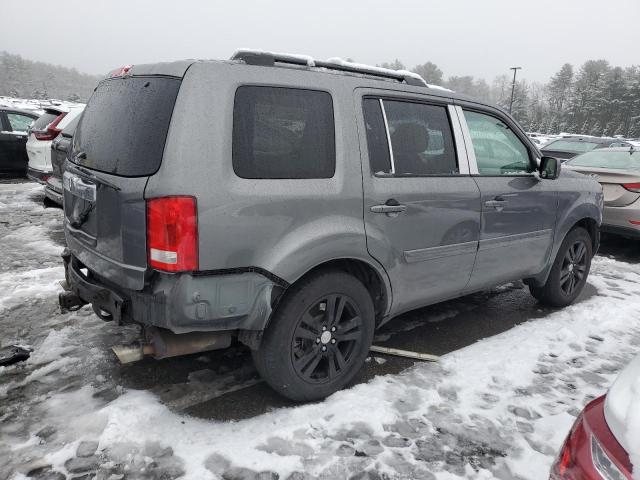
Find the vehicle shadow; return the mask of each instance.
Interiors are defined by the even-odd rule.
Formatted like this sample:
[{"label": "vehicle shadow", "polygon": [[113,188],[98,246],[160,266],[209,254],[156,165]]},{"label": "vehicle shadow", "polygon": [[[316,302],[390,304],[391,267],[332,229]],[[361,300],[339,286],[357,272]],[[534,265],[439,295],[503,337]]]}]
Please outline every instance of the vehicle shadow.
[{"label": "vehicle shadow", "polygon": [[602,234],[601,242],[598,254],[610,258],[614,258],[618,260],[636,264],[640,264],[640,239],[633,239],[615,235],[607,234]]},{"label": "vehicle shadow", "polygon": [[[186,374],[187,382],[182,381],[174,387],[165,385],[165,390],[147,384],[168,406],[195,417],[226,421],[250,418],[278,408],[293,406],[297,404],[278,395],[260,380],[251,363],[250,352],[242,346],[231,353],[212,352],[208,354],[158,362],[146,361],[131,367],[130,374],[122,375],[123,386],[135,388],[140,377],[152,382],[154,378],[164,378],[165,372],[172,376],[182,369],[192,371]],[[484,338],[496,335],[524,322],[549,315],[555,310],[541,306],[530,294],[522,282],[514,282],[483,293],[476,294],[409,312],[394,319],[378,331],[374,343],[378,345],[412,351],[442,355],[472,344]],[[388,355],[372,354],[352,385],[366,382],[377,376],[399,373],[415,364],[416,360]],[[191,400],[176,403],[173,395],[189,396],[188,391],[200,375],[203,379],[209,375],[212,380],[221,370],[223,375],[237,375],[236,382],[225,383],[231,390],[227,392],[220,388],[220,378],[210,383],[210,391],[203,391],[196,386]],[[596,293],[595,289],[588,284],[578,301],[583,301]],[[194,365],[206,371],[193,371]],[[136,375],[133,369],[144,369]],[[224,363],[231,359],[234,365]]]}]

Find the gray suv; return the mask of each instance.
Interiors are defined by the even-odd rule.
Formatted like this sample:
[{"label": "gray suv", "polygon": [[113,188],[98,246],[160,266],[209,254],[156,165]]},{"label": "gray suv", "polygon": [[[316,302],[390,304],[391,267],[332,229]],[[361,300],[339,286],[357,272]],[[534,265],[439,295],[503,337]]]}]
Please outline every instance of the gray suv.
[{"label": "gray suv", "polygon": [[142,325],[145,339],[138,351],[158,358],[225,347],[236,341],[250,346],[258,371],[275,390],[294,400],[318,400],[347,385],[359,371],[369,351],[375,329],[405,311],[475,292],[504,282],[523,279],[540,302],[558,307],[573,303],[585,284],[593,255],[598,246],[603,201],[601,187],[594,179],[562,169],[558,160],[542,156],[517,123],[503,111],[427,83],[414,74],[347,63],[252,51],[239,51],[228,61],[187,61],[125,67],[97,85],[76,130],[64,177],[66,292],[60,295],[61,308],[71,310],[89,303],[101,319]]}]

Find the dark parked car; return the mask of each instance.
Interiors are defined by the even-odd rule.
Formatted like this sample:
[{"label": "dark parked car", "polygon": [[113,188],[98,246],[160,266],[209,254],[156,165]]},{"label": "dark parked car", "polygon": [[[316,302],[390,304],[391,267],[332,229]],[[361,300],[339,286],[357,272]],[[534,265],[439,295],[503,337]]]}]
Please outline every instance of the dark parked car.
[{"label": "dark parked car", "polygon": [[37,114],[31,111],[0,107],[0,173],[21,176],[25,176],[27,171],[28,159],[26,148],[25,146],[28,138],[28,129],[32,122],[38,118]]},{"label": "dark parked car", "polygon": [[320,399],[347,385],[359,371],[369,352],[375,329],[400,313],[522,278],[542,303],[558,307],[572,304],[586,283],[592,257],[598,247],[603,191],[597,181],[576,172],[562,171],[559,160],[542,156],[513,118],[499,109],[440,88],[431,88],[418,75],[334,61],[310,61],[308,57],[241,51],[229,61],[187,61],[136,66],[120,70],[98,84],[77,127],[63,177],[66,249],[64,256],[67,292],[60,295],[60,307],[70,309],[89,303],[101,319],[144,325],[148,343],[134,352],[165,356],[226,347],[235,339],[251,348],[258,371],[275,390],[294,400]]},{"label": "dark parked car", "polygon": [[545,155],[551,156],[565,161],[583,153],[596,149],[614,147],[630,147],[631,144],[623,140],[616,138],[606,138],[583,136],[572,136],[558,139],[550,142],[541,148],[541,152]]},{"label": "dark parked car", "polygon": [[45,195],[48,199],[61,206],[63,202],[63,195],[62,178],[64,171],[64,163],[71,146],[72,139],[77,125],[81,117],[79,114],[70,122],[52,142],[51,147],[51,155],[52,173],[47,179],[45,186]]}]

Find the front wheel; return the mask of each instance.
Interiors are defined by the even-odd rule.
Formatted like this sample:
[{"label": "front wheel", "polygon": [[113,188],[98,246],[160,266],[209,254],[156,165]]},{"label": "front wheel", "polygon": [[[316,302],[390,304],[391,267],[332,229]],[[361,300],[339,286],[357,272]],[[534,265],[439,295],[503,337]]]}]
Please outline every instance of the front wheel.
[{"label": "front wheel", "polygon": [[284,396],[297,401],[310,401],[324,398],[347,385],[362,367],[372,342],[375,324],[373,303],[369,293],[362,283],[352,276],[342,272],[329,271],[313,275],[292,287],[278,306],[259,348],[253,355],[257,370],[271,387]]},{"label": "front wheel", "polygon": [[571,230],[564,240],[559,250],[546,283],[541,287],[530,287],[531,294],[543,304],[555,307],[564,307],[574,302],[584,288],[590,269],[592,254],[592,239],[584,228],[578,227]]}]

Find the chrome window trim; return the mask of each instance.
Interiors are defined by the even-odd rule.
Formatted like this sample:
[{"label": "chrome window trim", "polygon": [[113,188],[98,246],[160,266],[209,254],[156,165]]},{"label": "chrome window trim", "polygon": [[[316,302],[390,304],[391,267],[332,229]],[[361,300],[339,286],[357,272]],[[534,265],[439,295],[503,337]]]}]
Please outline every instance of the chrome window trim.
[{"label": "chrome window trim", "polygon": [[459,175],[469,175],[471,170],[469,157],[466,148],[466,142],[464,137],[463,130],[459,114],[458,115],[457,107],[451,104],[447,104],[447,109],[452,129],[458,162]]},{"label": "chrome window trim", "polygon": [[461,106],[455,106],[454,108],[457,114],[457,116],[461,129],[462,138],[465,146],[466,153],[469,169],[469,174],[474,175],[479,175],[479,169],[478,171],[477,161],[468,125]]},{"label": "chrome window trim", "polygon": [[384,103],[382,98],[379,98],[379,102],[381,107],[385,129],[390,156],[391,168],[391,174],[395,176],[395,164],[392,144],[390,134]]}]

